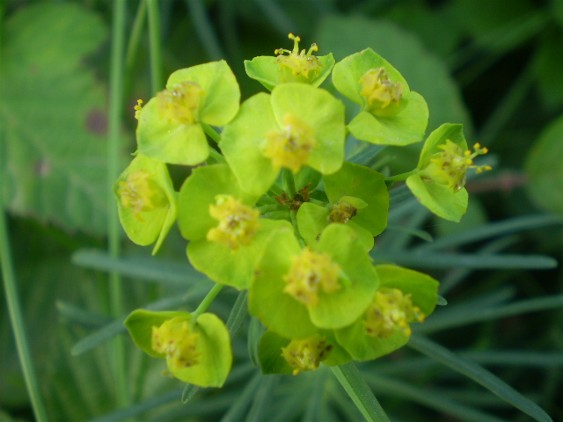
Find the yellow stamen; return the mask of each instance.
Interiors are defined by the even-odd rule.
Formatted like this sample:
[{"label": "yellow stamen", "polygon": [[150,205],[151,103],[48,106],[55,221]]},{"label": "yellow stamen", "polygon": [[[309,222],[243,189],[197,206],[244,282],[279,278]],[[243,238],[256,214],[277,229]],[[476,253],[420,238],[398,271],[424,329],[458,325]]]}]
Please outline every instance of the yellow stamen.
[{"label": "yellow stamen", "polygon": [[364,322],[365,331],[368,336],[386,338],[390,336],[397,330],[402,331],[405,335],[410,336],[411,330],[409,323],[414,321],[421,322],[424,320],[425,316],[418,307],[412,304],[411,295],[404,295],[399,289],[385,288],[380,288],[375,294],[374,300],[365,315]]},{"label": "yellow stamen", "polygon": [[324,338],[319,336],[314,336],[304,339],[294,339],[284,348],[282,348],[282,356],[293,369],[292,373],[294,376],[299,374],[300,372],[316,370],[321,362],[326,359],[332,349],[332,345],[328,344]]},{"label": "yellow stamen", "polygon": [[163,117],[177,124],[183,124],[190,125],[198,122],[199,116],[199,107],[204,95],[203,89],[196,83],[188,81],[175,85],[169,89],[163,90],[157,94],[158,108]]},{"label": "yellow stamen", "polygon": [[251,242],[259,227],[259,211],[249,206],[245,205],[235,198],[229,195],[219,195],[216,199],[216,203],[210,205],[209,210],[210,216],[219,221],[217,227],[210,229],[207,235],[207,240],[227,245],[230,249],[235,250],[242,246],[247,245]]},{"label": "yellow stamen", "polygon": [[478,174],[492,169],[489,165],[478,166],[474,164],[474,158],[480,155],[484,155],[488,153],[488,148],[482,147],[478,142],[474,146],[474,151],[467,150],[463,151],[459,146],[450,140],[445,140],[447,141],[438,147],[442,151],[433,155],[425,169],[421,172],[421,176],[427,180],[446,185],[454,191],[458,191],[464,187],[466,180],[466,174],[468,169],[474,169]]},{"label": "yellow stamen", "polygon": [[200,354],[197,350],[198,335],[191,327],[187,320],[176,317],[166,321],[161,326],[152,326],[152,332],[151,347],[156,352],[165,355],[168,363],[171,370],[191,367],[198,364]]},{"label": "yellow stamen", "polygon": [[137,103],[134,107],[134,111],[135,111],[134,115],[135,119],[139,119],[143,104],[144,103],[142,99],[137,99]]},{"label": "yellow stamen", "polygon": [[297,118],[288,113],[283,119],[284,127],[279,131],[272,131],[267,134],[263,149],[264,156],[272,160],[273,167],[277,169],[284,167],[289,169],[296,173],[308,162],[310,154],[316,144],[313,129]]},{"label": "yellow stamen", "polygon": [[283,278],[287,284],[283,291],[298,301],[309,306],[316,306],[319,300],[318,293],[322,292],[330,294],[338,291],[341,287],[339,281],[339,277],[341,270],[338,264],[334,263],[328,254],[313,252],[306,247],[299,255],[293,257],[291,266],[289,271]]},{"label": "yellow stamen", "polygon": [[139,170],[134,172],[129,173],[126,179],[118,181],[117,190],[117,194],[121,204],[124,208],[128,208],[132,210],[135,217],[140,221],[144,221],[139,213],[148,212],[167,205],[168,201],[165,193],[152,178],[151,174],[145,170]]},{"label": "yellow stamen", "polygon": [[399,107],[403,93],[403,86],[398,82],[391,82],[385,68],[381,67],[368,70],[360,79],[361,91],[360,92],[366,103],[366,109],[375,114],[383,111],[387,114],[393,114],[394,110],[399,111]]},{"label": "yellow stamen", "polygon": [[289,39],[294,41],[294,45],[293,50],[289,50],[281,48],[276,49],[274,52],[277,57],[277,61],[279,65],[291,71],[293,76],[302,76],[306,79],[309,79],[311,73],[313,78],[317,75],[321,67],[319,59],[313,54],[319,50],[317,44],[313,43],[307,52],[305,49],[299,50],[300,37],[290,33],[288,36]]}]

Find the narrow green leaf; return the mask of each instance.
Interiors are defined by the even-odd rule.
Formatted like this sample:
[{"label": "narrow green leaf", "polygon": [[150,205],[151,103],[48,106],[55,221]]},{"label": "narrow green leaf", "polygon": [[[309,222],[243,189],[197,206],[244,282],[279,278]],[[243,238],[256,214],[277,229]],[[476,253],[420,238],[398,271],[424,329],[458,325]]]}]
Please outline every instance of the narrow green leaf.
[{"label": "narrow green leaf", "polygon": [[112,320],[99,314],[88,311],[63,301],[56,301],[56,307],[60,315],[60,316],[74,323],[77,323],[87,327],[99,328]]},{"label": "narrow green leaf", "polygon": [[[125,326],[123,325],[124,315],[123,320],[117,320],[105,325],[91,334],[78,341],[71,349],[71,355],[76,356],[80,355],[105,342],[117,335],[125,331]],[[205,289],[200,286],[190,289],[189,294],[161,299],[146,306],[146,309],[157,311],[158,310],[174,309],[185,303],[189,299],[191,300],[203,294],[208,288],[205,282]]]},{"label": "narrow green leaf", "polygon": [[395,398],[400,398],[419,403],[430,408],[440,411],[463,421],[486,422],[501,422],[502,420],[487,414],[479,411],[472,407],[464,405],[453,400],[446,398],[441,394],[430,388],[421,388],[402,382],[393,379],[376,376],[370,373],[368,377],[368,382],[377,391],[381,394],[387,394]]},{"label": "narrow green leaf", "polygon": [[367,421],[381,422],[389,420],[383,409],[376,398],[354,363],[349,363],[344,365],[331,367],[332,372]]},{"label": "narrow green leaf", "polygon": [[247,382],[246,386],[232,406],[231,406],[226,414],[222,417],[222,422],[235,422],[243,419],[248,407],[257,393],[257,391],[261,385],[264,378],[257,372],[254,377],[249,381]]},{"label": "narrow green leaf", "polygon": [[100,250],[81,249],[74,253],[72,257],[72,262],[77,265],[106,272],[114,272],[134,280],[156,282],[162,284],[189,286],[203,281],[204,277],[194,269],[187,263],[172,262],[153,258],[149,260],[143,257],[127,257],[113,258],[107,252]]},{"label": "narrow green leaf", "polygon": [[563,366],[563,354],[560,352],[553,352],[537,353],[525,351],[473,351],[460,354],[465,358],[487,365],[509,366],[513,365],[519,367],[527,366],[528,367],[538,367],[543,368],[559,366]]},{"label": "narrow green leaf", "polygon": [[422,251],[426,252],[432,250],[448,248],[497,236],[505,235],[526,230],[557,224],[563,224],[563,220],[554,216],[546,215],[533,215],[529,216],[524,216],[480,226],[469,231],[454,234],[438,239],[431,243],[424,244],[415,249],[417,253]]},{"label": "narrow green leaf", "polygon": [[246,417],[246,422],[261,422],[268,419],[268,412],[270,409],[274,390],[280,380],[280,377],[273,375],[263,377],[258,391],[255,395],[252,405]]},{"label": "narrow green leaf", "polygon": [[172,390],[161,395],[155,396],[145,401],[105,415],[95,419],[91,420],[91,422],[120,422],[139,415],[147,411],[152,410],[158,407],[172,402],[178,399],[182,393],[181,390]]},{"label": "narrow green leaf", "polygon": [[125,330],[123,323],[121,320],[115,321],[104,326],[100,329],[76,343],[71,350],[71,355],[76,356],[80,355],[92,349],[98,345],[104,343]]},{"label": "narrow green leaf", "polygon": [[492,320],[509,316],[518,315],[524,313],[552,309],[563,308],[563,295],[538,298],[522,301],[498,307],[485,308],[481,307],[464,307],[460,309],[451,308],[437,314],[435,318],[431,318],[423,324],[416,326],[416,331],[427,333],[466,325],[477,322]]},{"label": "narrow green leaf", "polygon": [[308,398],[308,402],[305,413],[303,417],[303,422],[315,422],[319,420],[319,416],[324,412],[326,412],[325,408],[327,404],[326,400],[324,400],[329,372],[326,367],[321,367],[315,374],[315,380],[311,394]]},{"label": "narrow green leaf", "polygon": [[486,388],[499,397],[533,418],[538,421],[543,421],[548,422],[553,420],[539,406],[515,390],[503,381],[485,369],[473,362],[462,358],[445,348],[433,342],[425,337],[417,335],[412,335],[408,345],[412,348],[436,360],[455,371],[459,372]]},{"label": "narrow green leaf", "polygon": [[238,295],[227,320],[226,325],[232,338],[236,334],[244,322],[247,315],[247,292],[242,290]]},{"label": "narrow green leaf", "polygon": [[548,269],[557,267],[557,261],[550,257],[538,255],[486,255],[464,254],[432,253],[423,253],[417,254],[403,251],[395,253],[393,252],[379,252],[376,247],[372,253],[373,259],[377,262],[390,262],[407,267],[424,268],[462,268],[485,269]]}]

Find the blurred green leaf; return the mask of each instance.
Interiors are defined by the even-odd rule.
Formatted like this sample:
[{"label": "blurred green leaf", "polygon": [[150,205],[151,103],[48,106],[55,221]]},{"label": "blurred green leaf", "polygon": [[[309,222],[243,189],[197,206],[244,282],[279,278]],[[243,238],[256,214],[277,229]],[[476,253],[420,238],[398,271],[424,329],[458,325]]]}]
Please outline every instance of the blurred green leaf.
[{"label": "blurred green leaf", "polygon": [[526,163],[526,170],[529,180],[528,191],[534,201],[540,206],[559,215],[563,215],[563,116],[561,116],[543,131],[531,150]]},{"label": "blurred green leaf", "polygon": [[4,128],[6,142],[4,155],[6,174],[2,175],[8,207],[14,213],[33,216],[41,220],[52,222],[69,230],[79,229],[91,233],[102,233],[105,227],[106,209],[105,203],[107,182],[104,177],[106,164],[105,154],[106,108],[103,86],[95,80],[93,73],[85,61],[100,45],[108,31],[99,17],[78,5],[69,3],[57,4],[50,3],[31,6],[22,9],[7,21],[4,33],[5,45],[2,60],[2,96],[0,100],[0,122]]}]

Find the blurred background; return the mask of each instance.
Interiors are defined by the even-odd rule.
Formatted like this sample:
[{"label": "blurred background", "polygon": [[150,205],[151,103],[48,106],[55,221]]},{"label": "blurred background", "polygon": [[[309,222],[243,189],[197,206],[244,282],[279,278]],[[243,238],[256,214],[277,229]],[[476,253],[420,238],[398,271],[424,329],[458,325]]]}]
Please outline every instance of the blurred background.
[{"label": "blurred background", "polygon": [[[163,78],[177,69],[224,57],[235,72],[245,99],[262,88],[244,74],[243,60],[259,55],[273,55],[274,48],[292,48],[287,33],[301,35],[303,49],[316,41],[322,54],[333,52],[337,60],[369,46],[393,64],[428,102],[430,113],[429,131],[446,122],[463,122],[468,143],[479,142],[489,148],[494,170],[469,181],[470,207],[461,224],[453,225],[420,212],[405,223],[436,238],[453,238],[446,250],[473,256],[500,251],[511,255],[563,259],[563,170],[563,2],[559,0],[163,0],[159,2]],[[104,328],[117,335],[121,328],[109,316],[107,261],[105,257],[108,206],[107,139],[112,1],[1,0],[0,7],[0,153],[3,202],[8,218],[9,236],[29,342],[50,420],[71,421],[87,420],[117,411],[115,385],[103,339],[80,342]],[[468,353],[509,384],[543,407],[554,420],[562,420],[563,301],[550,301],[479,322],[468,321],[433,332],[433,338],[446,347]],[[511,264],[459,266],[411,264],[446,282],[448,307],[462,303],[472,314],[537,298],[561,298],[562,271],[549,260],[515,266]],[[179,402],[182,385],[161,375],[162,365],[144,358],[125,338],[133,404],[158,397],[162,399],[138,417],[145,420],[218,420],[236,401],[238,388],[244,388],[251,376],[243,371],[223,390],[200,395],[191,414]],[[135,146],[133,107],[139,97],[146,101],[152,95],[148,27],[143,2],[127,1],[126,105],[122,110],[121,168],[125,167]],[[408,374],[399,374],[407,385],[437,392],[443,397],[506,420],[529,420],[522,413],[487,396],[479,386],[442,368],[421,362]],[[125,311],[186,291],[174,271],[189,271],[184,256],[185,244],[174,231],[154,264],[156,276],[125,271]],[[0,306],[0,420],[33,420],[2,291]],[[374,381],[372,386],[392,420],[479,420],[478,416],[445,408],[404,389],[386,390]],[[379,170],[397,173],[415,166],[420,145],[404,150],[388,149]],[[123,240],[124,255],[134,263],[145,261],[150,252]],[[404,359],[417,363],[415,354],[406,350],[379,361],[377,369]],[[410,236],[398,250],[403,256],[426,241]],[[226,317],[235,295],[226,292],[216,312]],[[188,308],[201,299],[201,288],[183,302]],[[237,357],[248,360],[245,340],[241,338]],[[454,240],[478,229],[484,234],[472,240]],[[186,175],[186,169],[174,168],[172,172],[178,184]],[[515,353],[484,358],[479,352],[506,351]],[[335,417],[346,420],[354,416],[338,409]],[[285,420],[300,420],[301,410],[297,410]],[[131,35],[138,34],[138,47],[134,49]],[[303,383],[316,383],[314,378],[304,376]],[[391,242],[389,233],[380,243]]]}]

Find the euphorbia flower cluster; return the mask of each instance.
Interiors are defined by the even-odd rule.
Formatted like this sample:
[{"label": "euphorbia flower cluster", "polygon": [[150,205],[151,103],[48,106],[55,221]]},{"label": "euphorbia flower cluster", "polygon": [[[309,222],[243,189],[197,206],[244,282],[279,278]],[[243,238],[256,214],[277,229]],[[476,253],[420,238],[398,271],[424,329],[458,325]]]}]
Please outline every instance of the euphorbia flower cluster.
[{"label": "euphorbia flower cluster", "polygon": [[[320,366],[375,359],[405,345],[411,333],[411,324],[422,322],[436,308],[438,282],[425,274],[392,265],[374,265],[369,254],[375,238],[386,229],[389,209],[389,189],[394,181],[404,180],[420,202],[438,216],[459,221],[467,206],[466,173],[471,167],[479,172],[490,168],[473,164],[473,159],[488,151],[476,143],[473,152],[468,150],[461,125],[444,124],[428,136],[415,169],[401,176],[388,177],[370,167],[345,161],[345,145],[350,136],[372,144],[402,146],[422,141],[428,121],[428,109],[422,96],[411,90],[400,72],[369,48],[351,55],[336,63],[332,55],[315,56],[319,48],[315,43],[307,50],[299,48],[300,38],[290,33],[294,48],[275,50],[275,56],[261,56],[245,62],[246,73],[269,90],[240,102],[239,83],[224,60],[174,71],[163,90],[145,104],[140,100],[136,106],[138,151],[115,185],[120,221],[131,240],[143,246],[155,243],[155,254],[175,221],[187,243],[187,257],[192,266],[219,285],[248,292],[248,312],[264,326],[264,333],[256,346],[262,372],[298,374]],[[206,387],[224,384],[232,362],[229,334],[222,320],[206,311],[209,299],[194,312],[136,310],[125,322],[135,343],[150,356],[166,359],[170,374],[185,382]],[[191,166],[190,174],[176,193],[168,173],[168,164]],[[347,123],[345,101],[319,86],[332,74],[334,89],[357,105],[355,116]]]}]

